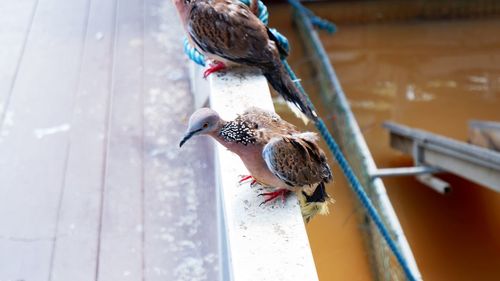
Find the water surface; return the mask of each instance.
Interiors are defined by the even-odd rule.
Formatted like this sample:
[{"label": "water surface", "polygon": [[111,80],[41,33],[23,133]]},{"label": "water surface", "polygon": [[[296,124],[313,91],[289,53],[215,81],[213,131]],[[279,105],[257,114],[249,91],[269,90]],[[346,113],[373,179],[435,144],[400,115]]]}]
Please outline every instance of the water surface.
[{"label": "water surface", "polygon": [[[339,30],[334,36],[320,35],[339,77],[350,104],[376,162],[379,167],[397,167],[412,165],[411,158],[391,149],[387,132],[380,126],[384,121],[390,120],[463,141],[467,141],[467,122],[472,119],[500,121],[500,19],[478,19],[474,20],[407,22],[380,24],[339,25]],[[390,197],[412,248],[424,280],[496,280],[500,273],[500,195],[452,174],[441,177],[452,185],[453,192],[444,197],[409,177],[384,180]],[[321,280],[371,280],[368,256],[361,238],[362,231],[354,215],[356,208],[353,197],[338,168],[334,166],[335,182],[327,188],[337,201],[329,216],[314,219],[307,227],[319,274]],[[310,72],[309,65],[315,60],[304,56],[300,44],[288,18],[282,16],[288,10],[279,7],[270,9],[275,20],[272,25],[279,28],[290,39],[293,49],[290,61],[317,105],[320,103],[314,75]],[[296,120],[281,110],[287,120]],[[331,117],[327,112],[321,112],[322,116]]]}]

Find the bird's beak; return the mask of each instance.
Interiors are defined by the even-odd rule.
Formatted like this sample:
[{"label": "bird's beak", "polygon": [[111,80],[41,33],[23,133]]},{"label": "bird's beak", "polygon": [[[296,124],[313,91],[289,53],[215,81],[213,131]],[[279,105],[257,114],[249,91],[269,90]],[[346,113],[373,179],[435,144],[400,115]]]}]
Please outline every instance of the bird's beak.
[{"label": "bird's beak", "polygon": [[201,131],[201,129],[193,131],[192,131],[185,134],[185,135],[179,144],[179,147],[182,147],[185,142],[186,142],[193,136],[197,133]]}]

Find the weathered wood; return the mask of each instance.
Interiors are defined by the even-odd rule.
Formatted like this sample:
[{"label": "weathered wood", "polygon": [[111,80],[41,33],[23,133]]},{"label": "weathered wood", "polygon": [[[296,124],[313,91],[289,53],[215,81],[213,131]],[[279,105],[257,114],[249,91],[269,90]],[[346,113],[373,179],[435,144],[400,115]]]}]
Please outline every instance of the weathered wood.
[{"label": "weathered wood", "polygon": [[193,141],[191,149],[178,150],[178,141],[185,127],[185,117],[192,112],[192,100],[189,95],[189,80],[185,68],[186,60],[182,52],[182,30],[170,1],[124,1],[118,0],[86,1],[40,0],[31,27],[29,21],[36,1],[22,1],[0,2],[0,34],[2,69],[0,73],[0,101],[7,92],[11,97],[0,133],[0,280],[179,280],[218,280],[218,233],[211,146],[206,140]]},{"label": "weathered wood", "polygon": [[187,60],[182,51],[182,42],[184,34],[175,10],[170,0],[165,1],[145,0],[144,58],[144,188],[145,194],[144,225],[145,237],[144,252],[145,280],[157,281],[172,280],[219,280],[219,250],[216,193],[216,186],[214,176],[212,145],[209,139],[199,138],[179,149],[179,142],[186,129],[188,116],[193,112],[193,100],[190,93]]},{"label": "weathered wood", "polygon": [[0,128],[6,113],[3,109],[7,106],[8,100],[11,95],[13,86],[17,76],[20,64],[25,48],[27,39],[29,35],[38,2],[38,0],[21,0],[17,1],[0,1],[0,40],[1,44],[0,53],[0,60],[1,64],[0,73]]},{"label": "weathered wood", "polygon": [[[66,156],[68,148],[68,133],[73,97],[76,89],[88,6],[88,0],[65,1],[61,0],[48,0],[39,2],[13,87],[7,110],[8,114],[2,125],[0,148],[0,220],[2,224],[0,231],[0,280],[47,280],[49,276],[50,262],[66,162]],[[8,11],[0,10],[1,16]]]},{"label": "weathered wood", "polygon": [[143,52],[142,47],[143,18],[142,14],[143,4],[141,0],[117,1],[116,22],[114,38],[114,48],[111,87],[111,95],[108,115],[106,157],[106,163],[104,169],[104,181],[101,216],[99,251],[97,273],[97,280],[110,281],[126,279],[135,280],[143,280],[143,180],[142,157],[143,116],[142,87],[143,72],[142,59]]},{"label": "weathered wood", "polygon": [[95,280],[96,276],[101,208],[106,150],[106,139],[109,101],[111,89],[111,72],[112,68],[116,6],[116,0],[92,1],[89,14],[82,59],[81,72],[75,97],[71,121],[70,142],[62,199],[59,215],[59,220],[52,261],[51,280],[58,281],[72,280],[77,281]]}]

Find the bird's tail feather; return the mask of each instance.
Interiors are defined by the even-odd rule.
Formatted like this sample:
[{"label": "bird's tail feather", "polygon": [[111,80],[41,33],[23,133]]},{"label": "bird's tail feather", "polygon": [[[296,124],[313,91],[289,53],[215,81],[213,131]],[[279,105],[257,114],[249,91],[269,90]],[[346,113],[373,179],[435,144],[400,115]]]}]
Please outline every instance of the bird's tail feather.
[{"label": "bird's tail feather", "polygon": [[326,192],[325,185],[324,183],[320,183],[316,188],[313,194],[309,196],[304,192],[299,192],[298,196],[301,208],[302,215],[307,224],[316,214],[325,215],[329,213],[328,205],[334,201],[332,200]]},{"label": "bird's tail feather", "polygon": [[284,67],[281,62],[277,63],[274,63],[267,66],[263,69],[263,74],[271,85],[285,100],[295,104],[310,120],[315,121],[317,120],[317,114],[308,104],[304,97],[300,93],[298,89],[286,71]]},{"label": "bird's tail feather", "polygon": [[286,102],[286,103],[288,107],[291,111],[298,119],[302,120],[305,125],[307,125],[309,122],[309,118],[293,103],[289,101]]}]

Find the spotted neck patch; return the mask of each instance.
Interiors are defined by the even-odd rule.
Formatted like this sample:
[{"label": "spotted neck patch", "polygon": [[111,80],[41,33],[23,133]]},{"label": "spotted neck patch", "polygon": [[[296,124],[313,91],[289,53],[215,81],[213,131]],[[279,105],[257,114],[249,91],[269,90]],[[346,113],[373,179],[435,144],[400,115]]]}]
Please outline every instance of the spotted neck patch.
[{"label": "spotted neck patch", "polygon": [[256,142],[256,136],[251,127],[247,122],[235,121],[228,121],[222,128],[219,133],[219,134],[225,141],[243,144],[243,145],[252,144]]}]

